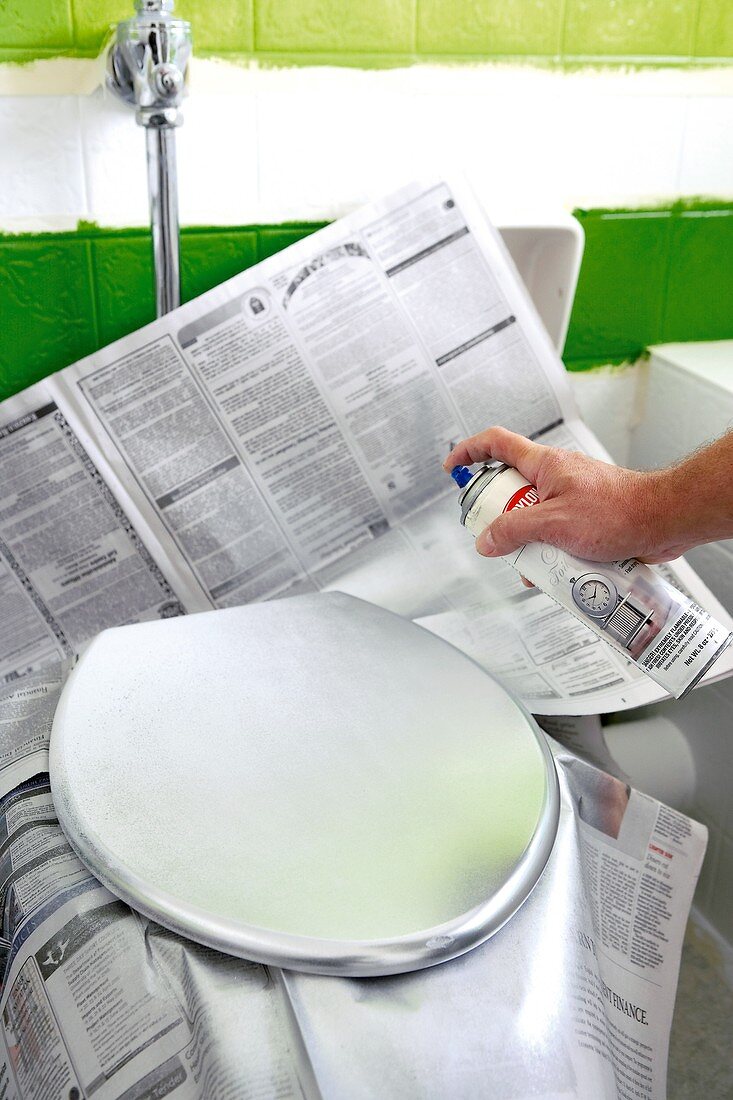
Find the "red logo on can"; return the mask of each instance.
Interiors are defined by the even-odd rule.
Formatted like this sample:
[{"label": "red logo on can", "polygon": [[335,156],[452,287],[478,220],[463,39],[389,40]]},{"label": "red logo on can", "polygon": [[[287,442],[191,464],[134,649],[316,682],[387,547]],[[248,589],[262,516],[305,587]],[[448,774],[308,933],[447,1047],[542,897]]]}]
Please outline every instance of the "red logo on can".
[{"label": "red logo on can", "polygon": [[538,491],[534,486],[527,484],[515,492],[506,505],[503,511],[507,512],[516,508],[527,507],[539,503]]}]

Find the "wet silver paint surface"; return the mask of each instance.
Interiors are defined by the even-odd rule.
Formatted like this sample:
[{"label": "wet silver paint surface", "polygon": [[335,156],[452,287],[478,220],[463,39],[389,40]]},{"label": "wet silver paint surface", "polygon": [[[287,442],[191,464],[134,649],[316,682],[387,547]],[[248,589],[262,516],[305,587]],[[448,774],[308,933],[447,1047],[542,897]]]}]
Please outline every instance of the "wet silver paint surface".
[{"label": "wet silver paint surface", "polygon": [[483,941],[515,911],[536,883],[551,849],[557,822],[557,783],[551,758],[532,720],[478,665],[418,626],[364,602],[334,592],[109,630],[92,643],[67,683],[54,723],[51,750],[52,787],[62,825],[75,849],[97,876],[126,901],[174,930],[249,959],[329,973],[391,973],[439,962]]}]

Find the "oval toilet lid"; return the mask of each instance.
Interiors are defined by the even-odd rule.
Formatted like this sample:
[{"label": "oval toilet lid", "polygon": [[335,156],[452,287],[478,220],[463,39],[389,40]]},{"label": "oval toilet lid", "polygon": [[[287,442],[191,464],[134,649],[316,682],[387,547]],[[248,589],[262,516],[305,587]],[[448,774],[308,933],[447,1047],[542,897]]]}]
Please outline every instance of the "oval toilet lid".
[{"label": "oval toilet lid", "polygon": [[525,900],[540,876],[553,845],[560,807],[552,755],[532,719],[492,678],[461,652],[414,624],[353,597],[331,592],[107,630],[92,642],[64,687],[51,738],[51,785],[61,825],[80,858],[117,896],[165,926],[225,952],[261,962],[315,972],[350,975],[387,974],[425,967],[465,952],[495,932]]}]

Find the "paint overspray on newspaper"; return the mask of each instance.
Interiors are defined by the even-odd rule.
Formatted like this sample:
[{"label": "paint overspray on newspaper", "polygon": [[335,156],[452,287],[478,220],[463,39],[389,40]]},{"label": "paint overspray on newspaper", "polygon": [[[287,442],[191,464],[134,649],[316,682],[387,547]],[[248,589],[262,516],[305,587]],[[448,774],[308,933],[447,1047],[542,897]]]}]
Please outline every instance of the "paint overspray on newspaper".
[{"label": "paint overspray on newspaper", "polygon": [[[545,543],[530,543],[504,558],[521,574],[587,626],[676,698],[682,698],[694,687],[731,642],[733,634],[706,611],[646,565],[634,559],[600,563],[580,558]],[[451,474],[461,489],[461,521],[476,537],[503,512],[540,503],[538,492],[518,471],[503,464],[484,465],[473,475],[468,467],[456,466]]]}]

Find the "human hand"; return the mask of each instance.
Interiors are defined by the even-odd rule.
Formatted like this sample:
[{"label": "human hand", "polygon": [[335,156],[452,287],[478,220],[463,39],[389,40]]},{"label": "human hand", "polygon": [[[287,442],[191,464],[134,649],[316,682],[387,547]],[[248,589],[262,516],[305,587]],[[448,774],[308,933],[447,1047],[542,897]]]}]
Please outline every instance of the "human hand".
[{"label": "human hand", "polygon": [[640,472],[614,466],[579,453],[542,445],[499,427],[493,427],[456,445],[444,462],[444,469],[496,459],[516,469],[538,489],[539,503],[528,508],[515,509],[499,516],[476,540],[476,551],[487,557],[506,556],[528,542],[544,542],[582,558],[602,562],[634,557],[652,564],[674,559],[697,543],[676,529],[678,508],[672,501],[669,471]]}]

